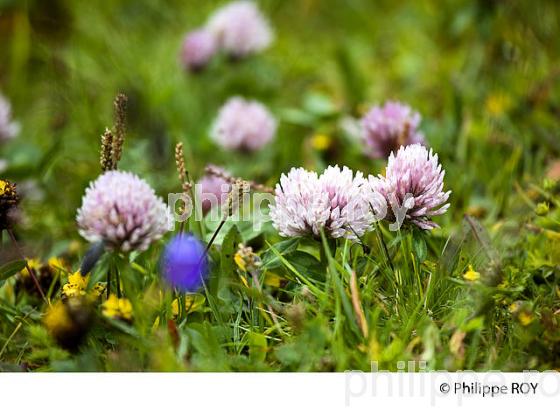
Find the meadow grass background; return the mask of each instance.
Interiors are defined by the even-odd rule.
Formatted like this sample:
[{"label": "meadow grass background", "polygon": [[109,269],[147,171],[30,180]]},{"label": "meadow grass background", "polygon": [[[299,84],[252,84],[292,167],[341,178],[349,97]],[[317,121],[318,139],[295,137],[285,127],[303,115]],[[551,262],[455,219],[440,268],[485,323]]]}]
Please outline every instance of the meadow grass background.
[{"label": "meadow grass background", "polygon": [[[557,163],[560,151],[560,5],[553,1],[323,1],[315,0],[258,2],[275,30],[273,47],[242,62],[232,62],[222,55],[199,75],[185,73],[177,56],[184,33],[200,25],[223,1],[0,1],[0,90],[12,100],[14,116],[23,127],[18,138],[0,148],[1,157],[10,161],[2,176],[16,182],[23,193],[22,220],[15,230],[26,254],[44,259],[62,254],[75,271],[87,247],[76,231],[75,216],[85,188],[99,173],[99,144],[101,132],[112,123],[112,100],[119,90],[129,95],[129,128],[121,167],[145,178],[163,198],[180,189],[173,158],[174,143],[184,142],[189,172],[197,179],[208,163],[220,164],[238,176],[273,186],[290,167],[301,166],[320,171],[330,164],[346,165],[370,175],[382,172],[386,162],[363,156],[360,143],[341,126],[350,117],[360,118],[370,105],[394,98],[406,102],[423,114],[422,129],[446,171],[445,186],[452,191],[450,211],[436,220],[442,227],[427,235],[405,231],[397,234],[381,227],[396,268],[391,270],[375,232],[365,238],[370,254],[347,242],[283,241],[269,224],[256,233],[245,225],[229,229],[211,253],[219,283],[200,309],[177,321],[177,336],[166,328],[172,297],[159,286],[158,263],[162,242],[123,267],[135,313],[132,325],[99,319],[79,354],[71,354],[57,347],[41,323],[45,307],[9,289],[13,277],[0,288],[0,362],[6,369],[59,370],[269,370],[320,371],[369,369],[371,359],[394,371],[399,360],[425,360],[429,369],[548,369],[560,367],[560,219]],[[274,143],[253,155],[224,153],[209,139],[209,129],[219,107],[232,95],[251,97],[266,103],[281,123]],[[264,270],[282,281],[270,281],[261,292],[245,285],[224,247],[249,242],[264,260]],[[355,270],[369,331],[367,337],[359,329],[351,302],[350,277]],[[280,327],[269,322],[262,304],[272,304],[280,319]],[[473,283],[462,278],[470,263],[483,276]],[[328,135],[329,149],[317,149],[312,142],[316,135]],[[2,258],[9,261],[10,249],[5,237]],[[548,205],[548,212],[534,212],[539,203]]]}]

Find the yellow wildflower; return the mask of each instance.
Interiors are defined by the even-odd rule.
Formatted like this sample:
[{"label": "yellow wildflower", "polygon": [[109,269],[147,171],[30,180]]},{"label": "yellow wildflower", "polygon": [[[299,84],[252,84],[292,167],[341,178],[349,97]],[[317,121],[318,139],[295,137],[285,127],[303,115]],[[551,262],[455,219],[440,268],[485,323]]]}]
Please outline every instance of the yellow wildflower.
[{"label": "yellow wildflower", "polygon": [[311,145],[315,150],[320,151],[324,151],[330,147],[331,143],[331,137],[327,135],[323,134],[315,134],[311,139]]},{"label": "yellow wildflower", "polygon": [[91,290],[90,295],[96,298],[102,296],[106,289],[106,284],[99,282],[94,285],[94,286]]},{"label": "yellow wildflower", "polygon": [[48,259],[48,266],[56,270],[66,270],[65,262],[62,258],[56,257],[52,257]]},{"label": "yellow wildflower", "polygon": [[106,288],[106,284],[101,282],[96,283],[91,290],[87,293],[88,282],[89,284],[90,275],[83,276],[79,270],[74,273],[68,275],[68,281],[63,287],[62,293],[66,297],[70,297],[83,296],[87,294],[93,299],[100,297],[105,292]]},{"label": "yellow wildflower", "polygon": [[278,288],[282,286],[282,277],[272,272],[268,271],[265,273],[264,280],[264,284],[273,287]]},{"label": "yellow wildflower", "polygon": [[533,317],[531,313],[529,312],[523,311],[519,313],[518,318],[519,322],[524,326],[527,326],[532,323],[533,319]]},{"label": "yellow wildflower", "polygon": [[514,301],[509,307],[509,312],[519,321],[522,326],[527,326],[532,323],[533,319],[534,319],[531,308],[528,304],[521,301]]},{"label": "yellow wildflower", "polygon": [[89,303],[86,298],[74,297],[56,303],[48,309],[44,318],[43,322],[49,333],[55,340],[60,347],[73,351],[82,343],[93,321],[93,312]]},{"label": "yellow wildflower", "polygon": [[480,278],[480,273],[474,270],[472,265],[469,265],[468,270],[463,274],[463,278],[469,281],[478,281]]},{"label": "yellow wildflower", "polygon": [[508,309],[510,313],[514,314],[518,312],[522,306],[522,302],[518,301],[511,303]]},{"label": "yellow wildflower", "polygon": [[[27,261],[27,265],[29,269],[35,271],[39,270],[41,266],[41,262],[37,259],[33,258],[34,259],[30,259]],[[29,276],[29,272],[27,268],[27,267],[25,267],[19,272],[21,276],[25,277]]]},{"label": "yellow wildflower", "polygon": [[86,290],[89,279],[89,275],[83,276],[80,271],[76,271],[76,272],[68,276],[68,282],[63,287],[63,294],[68,297],[72,297],[86,294],[85,290]]},{"label": "yellow wildflower", "polygon": [[115,294],[111,294],[107,300],[103,303],[102,308],[102,312],[104,316],[111,318],[117,319],[121,319],[127,321],[132,320],[132,304],[128,299],[124,298],[118,298]]},{"label": "yellow wildflower", "polygon": [[234,255],[234,260],[236,264],[241,271],[246,272],[246,264],[244,259],[242,255],[238,252]]},{"label": "yellow wildflower", "polygon": [[8,199],[12,200],[17,198],[16,187],[15,189],[15,184],[3,179],[0,179],[0,196],[4,197],[6,197],[2,199]]},{"label": "yellow wildflower", "polygon": [[60,301],[50,307],[47,312],[43,320],[46,327],[51,333],[58,333],[62,332],[67,331],[72,328],[72,321],[65,306],[63,302]]}]

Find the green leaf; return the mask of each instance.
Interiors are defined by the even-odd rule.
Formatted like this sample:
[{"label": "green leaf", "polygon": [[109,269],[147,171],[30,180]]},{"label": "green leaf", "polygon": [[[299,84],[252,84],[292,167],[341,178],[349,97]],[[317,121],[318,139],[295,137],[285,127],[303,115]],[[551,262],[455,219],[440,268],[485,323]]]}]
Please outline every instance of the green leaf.
[{"label": "green leaf", "polygon": [[424,235],[415,231],[413,235],[413,247],[414,253],[420,263],[421,263],[426,259],[427,255],[427,246]]},{"label": "green leaf", "polygon": [[236,225],[232,225],[228,232],[226,234],[222,243],[220,259],[221,259],[221,274],[229,274],[235,272],[235,267],[234,256],[238,249],[238,244],[242,242],[242,238],[239,230]]},{"label": "green leaf", "polygon": [[315,279],[324,279],[326,271],[325,266],[321,264],[319,260],[312,255],[306,252],[296,250],[292,253],[286,256],[286,259],[292,264],[294,268],[301,272],[305,275],[311,277]]},{"label": "green leaf", "polygon": [[465,332],[471,332],[475,330],[482,330],[484,326],[484,317],[480,316],[472,319],[462,326],[461,325],[461,329]]},{"label": "green leaf", "polygon": [[[270,248],[261,255],[263,269],[274,269],[280,267],[282,263],[278,255]],[[299,244],[299,238],[293,238],[276,243],[273,247],[280,255],[285,256],[295,251]]]},{"label": "green leaf", "polygon": [[287,108],[282,111],[280,115],[282,120],[287,123],[297,125],[303,126],[307,126],[311,127],[315,124],[316,120],[315,116],[305,111],[292,108]]},{"label": "green leaf", "polygon": [[0,280],[6,280],[20,271],[25,268],[26,264],[26,260],[15,260],[17,261],[12,261],[7,263],[0,267]]},{"label": "green leaf", "polygon": [[251,332],[248,334],[249,346],[249,354],[251,358],[252,358],[254,362],[261,362],[265,360],[267,352],[267,340],[265,335],[259,333]]},{"label": "green leaf", "polygon": [[326,95],[314,92],[313,92],[306,95],[304,99],[304,107],[306,111],[310,113],[320,117],[324,117],[332,115],[337,113],[337,108],[330,97]]}]

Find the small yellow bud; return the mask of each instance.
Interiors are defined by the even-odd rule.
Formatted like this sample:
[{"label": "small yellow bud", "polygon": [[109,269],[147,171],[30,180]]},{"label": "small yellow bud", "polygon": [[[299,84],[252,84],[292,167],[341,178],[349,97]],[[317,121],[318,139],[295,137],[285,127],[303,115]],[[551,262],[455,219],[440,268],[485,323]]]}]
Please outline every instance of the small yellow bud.
[{"label": "small yellow bud", "polygon": [[463,274],[463,278],[469,281],[478,281],[480,278],[480,273],[474,270],[471,264],[469,267],[467,271]]},{"label": "small yellow bud", "polygon": [[330,147],[332,141],[330,136],[323,134],[315,134],[311,139],[311,145],[315,150],[320,151],[324,151]]}]

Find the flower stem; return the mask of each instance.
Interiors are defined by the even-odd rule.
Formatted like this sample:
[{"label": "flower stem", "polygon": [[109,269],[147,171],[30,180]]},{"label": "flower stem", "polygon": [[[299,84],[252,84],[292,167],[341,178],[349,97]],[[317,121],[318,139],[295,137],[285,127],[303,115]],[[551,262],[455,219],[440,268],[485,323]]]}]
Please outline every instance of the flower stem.
[{"label": "flower stem", "polygon": [[42,298],[47,305],[50,305],[50,303],[42,289],[40,285],[34,272],[30,268],[27,259],[23,254],[12,231],[10,229],[6,229],[10,238],[13,243],[16,250],[20,258],[25,261],[25,267],[28,272],[33,280],[34,284]]},{"label": "flower stem", "polygon": [[112,262],[110,262],[109,265],[107,272],[107,298],[108,300],[111,292],[112,268]]},{"label": "flower stem", "polygon": [[121,296],[120,279],[120,275],[118,266],[116,265],[115,264],[115,269],[116,287],[117,296],[120,300]]},{"label": "flower stem", "polygon": [[205,255],[209,250],[211,246],[215,240],[218,234],[227,220],[227,217],[225,217],[220,223],[220,224],[215,231],[212,236],[206,247],[205,251]]},{"label": "flower stem", "polygon": [[394,273],[395,269],[386,244],[384,240],[382,232],[380,230],[380,226],[378,222],[377,224],[377,228],[376,230],[378,238],[381,244],[390,267]]}]

